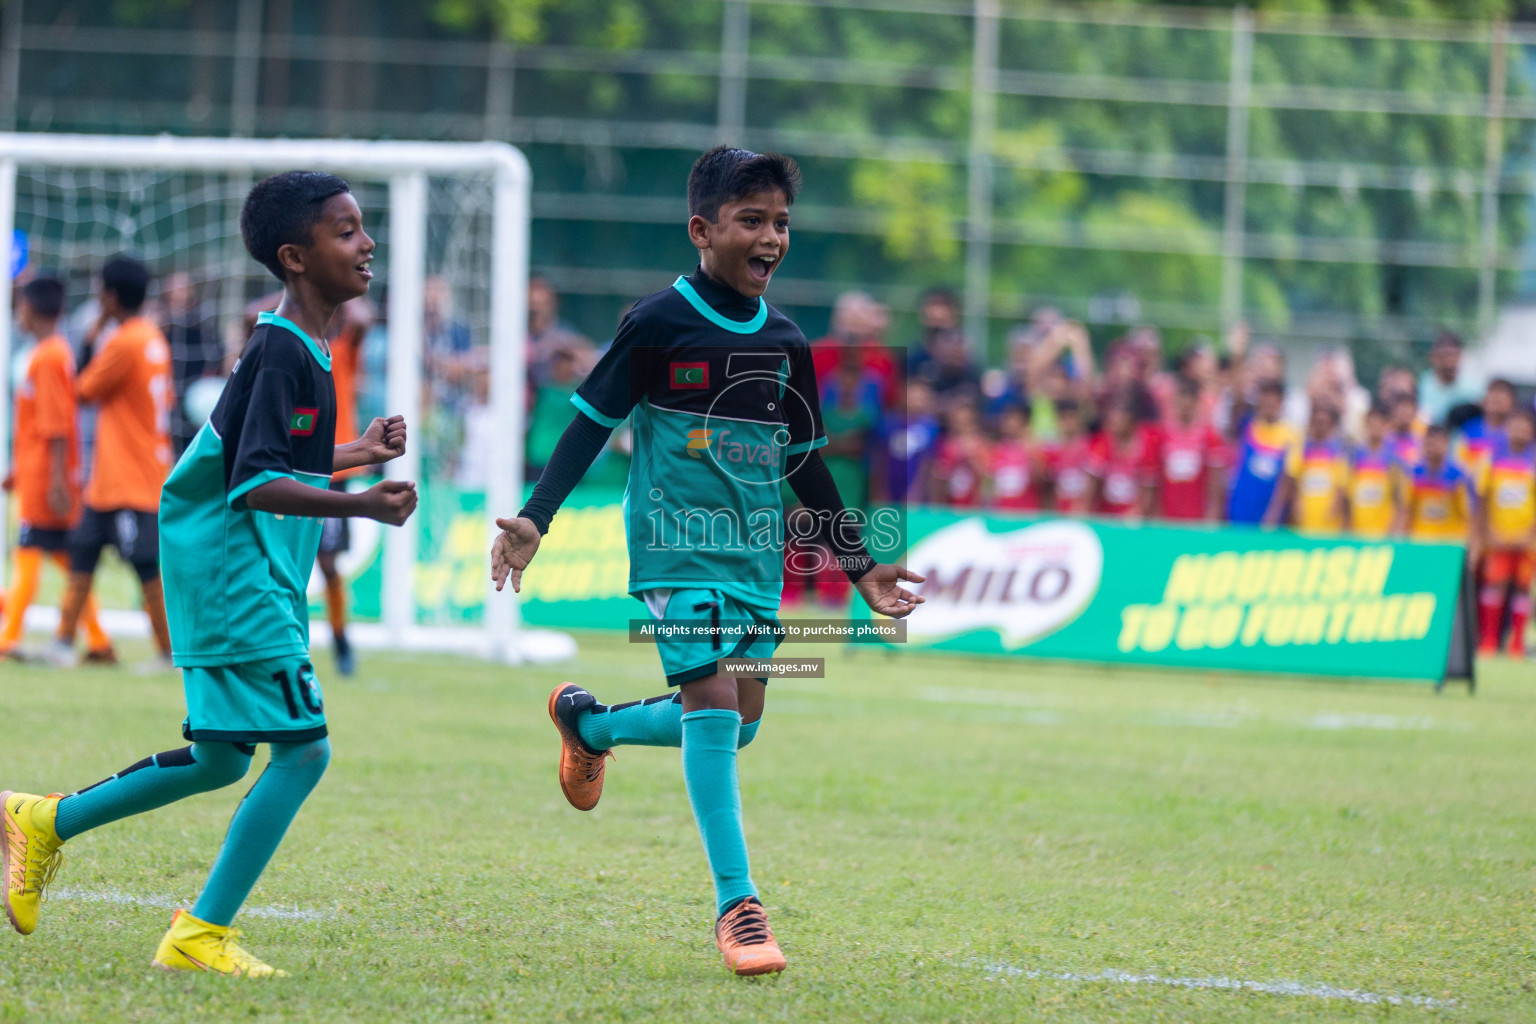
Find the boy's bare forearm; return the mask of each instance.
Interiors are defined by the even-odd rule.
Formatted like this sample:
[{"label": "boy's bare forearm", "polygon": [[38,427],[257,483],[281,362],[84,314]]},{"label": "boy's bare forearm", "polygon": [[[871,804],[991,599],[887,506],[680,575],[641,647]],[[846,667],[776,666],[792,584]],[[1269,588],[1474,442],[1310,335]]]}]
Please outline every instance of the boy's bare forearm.
[{"label": "boy's bare forearm", "polygon": [[346,518],[366,515],[364,495],[329,490],[300,483],[292,478],[285,477],[269,481],[251,490],[244,498],[249,508],[274,514],[330,518]]},{"label": "boy's bare forearm", "polygon": [[333,472],[340,472],[351,469],[375,464],[370,453],[366,451],[359,442],[355,441],[335,446],[333,457]]}]

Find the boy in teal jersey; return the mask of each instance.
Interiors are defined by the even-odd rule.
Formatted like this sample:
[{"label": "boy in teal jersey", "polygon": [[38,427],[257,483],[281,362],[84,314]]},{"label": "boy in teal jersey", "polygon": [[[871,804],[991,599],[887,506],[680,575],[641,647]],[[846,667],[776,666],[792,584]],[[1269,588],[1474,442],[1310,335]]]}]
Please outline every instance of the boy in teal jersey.
[{"label": "boy in teal jersey", "polygon": [[241,229],[248,251],[285,284],[277,311],[262,314],[207,425],[200,431],[162,488],[160,549],[174,661],[183,671],[188,714],[182,731],[190,746],[153,755],[76,794],[43,797],[8,791],[0,794],[5,830],[3,865],[6,916],[22,935],[35,929],[43,892],[62,862],[62,843],[89,829],[238,781],[246,774],[258,743],[270,743],[270,763],[237,809],[208,881],[191,912],[178,910],[152,961],[157,968],[264,977],[282,974],[240,948],[231,922],[330,760],[322,696],[308,656],[307,587],[325,518],[363,516],[400,526],[417,505],[414,484],[387,480],[358,495],[327,490],[332,472],[391,461],[405,452],[406,426],[402,418],[375,419],[359,441],[335,446],[336,402],[325,329],[338,305],[367,292],[374,246],[346,182],[328,173],[292,172],[267,179],[253,188],[241,212]]},{"label": "boy in teal jersey", "polygon": [[688,178],[689,236],[701,256],[695,273],[638,302],[623,320],[612,347],[571,398],[578,410],[517,519],[499,519],[491,566],[498,590],[510,578],[515,591],[556,511],[622,420],[631,415],[634,443],[625,507],[630,563],[629,590],[662,626],[698,628],[697,639],[660,639],[658,647],[667,682],[679,692],[610,708],[573,683],[552,692],[548,709],[561,737],[560,786],[574,807],[589,811],[600,799],[605,759],[612,747],[624,744],[681,747],[684,778],[716,888],[716,941],[733,972],[746,976],[782,970],[785,965],[749,873],[736,771],[737,750],[753,740],[763,711],[767,680],[719,675],[718,658],[767,658],[778,644],[783,550],[784,523],[781,484],[786,478],[815,526],[822,528],[839,563],[873,610],[892,617],[907,616],[923,599],[900,585],[924,580],[900,566],[873,563],[818,451],[825,444],[811,353],[799,329],[761,297],[787,252],[789,208],[799,189],[800,171],[789,157],[720,147],[701,156]]}]

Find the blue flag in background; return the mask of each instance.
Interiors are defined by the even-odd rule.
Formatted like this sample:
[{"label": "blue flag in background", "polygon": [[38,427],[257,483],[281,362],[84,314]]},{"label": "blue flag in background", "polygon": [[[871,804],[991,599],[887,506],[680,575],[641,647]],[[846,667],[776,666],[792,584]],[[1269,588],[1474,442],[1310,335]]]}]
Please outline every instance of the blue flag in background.
[{"label": "blue flag in background", "polygon": [[29,252],[29,240],[25,231],[16,228],[13,235],[10,263],[10,279],[15,280],[28,264]]}]

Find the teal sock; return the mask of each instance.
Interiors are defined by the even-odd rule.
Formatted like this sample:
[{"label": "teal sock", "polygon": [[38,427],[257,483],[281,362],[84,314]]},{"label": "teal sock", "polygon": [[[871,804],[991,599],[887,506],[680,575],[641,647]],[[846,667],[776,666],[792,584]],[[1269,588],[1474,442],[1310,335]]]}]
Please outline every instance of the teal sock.
[{"label": "teal sock", "polygon": [[228,786],[244,778],[253,756],[235,744],[220,742],[199,742],[190,746],[148,757],[104,780],[63,798],[58,805],[55,828],[61,839],[67,840],[81,833],[122,818],[146,812],[195,794]]},{"label": "teal sock", "polygon": [[594,750],[602,751],[618,745],[638,745],[676,747],[682,746],[682,707],[680,694],[669,693],[639,701],[610,706],[598,705],[577,717],[577,729],[583,742]]},{"label": "teal sock", "polygon": [[326,769],[330,756],[330,743],[323,739],[300,744],[272,744],[270,763],[237,809],[210,876],[192,911],[193,916],[214,925],[229,926],[280,843],[297,812]]},{"label": "teal sock", "polygon": [[724,709],[703,709],[682,716],[682,762],[687,791],[714,880],[718,915],[747,896],[757,895],[750,876],[737,777],[737,749],[741,724],[739,713]]},{"label": "teal sock", "polygon": [[[581,739],[591,749],[600,751],[621,745],[643,745],[665,747],[680,747],[682,743],[682,707],[680,694],[664,694],[644,700],[611,706],[598,705],[581,714],[577,720],[577,729]],[[755,739],[761,720],[741,724],[738,747],[744,747]]]}]

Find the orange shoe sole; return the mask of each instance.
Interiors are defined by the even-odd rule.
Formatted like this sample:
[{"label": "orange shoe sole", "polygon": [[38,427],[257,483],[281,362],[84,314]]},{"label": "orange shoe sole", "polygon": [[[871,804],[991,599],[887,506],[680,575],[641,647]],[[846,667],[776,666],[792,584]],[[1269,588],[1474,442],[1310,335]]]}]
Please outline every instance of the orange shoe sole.
[{"label": "orange shoe sole", "polygon": [[787,961],[782,952],[775,947],[771,949],[741,957],[735,964],[728,964],[736,976],[748,977],[780,972],[786,969]]},{"label": "orange shoe sole", "polygon": [[[10,905],[9,892],[9,880],[11,872],[11,844],[7,840],[5,822],[0,820],[0,884],[6,885],[6,891],[0,897],[0,903],[3,903],[6,917],[9,923],[16,932],[23,935],[28,934],[21,929]],[[9,813],[5,809],[5,804],[15,791],[0,791],[0,819],[9,818]]]}]

